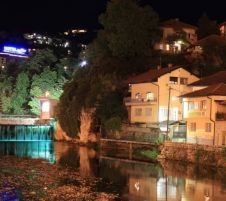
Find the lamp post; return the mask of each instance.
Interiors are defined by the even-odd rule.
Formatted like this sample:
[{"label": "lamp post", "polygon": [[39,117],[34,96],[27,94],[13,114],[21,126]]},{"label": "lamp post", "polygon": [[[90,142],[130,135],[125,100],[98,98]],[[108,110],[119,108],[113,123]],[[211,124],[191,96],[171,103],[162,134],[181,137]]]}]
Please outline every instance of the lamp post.
[{"label": "lamp post", "polygon": [[170,115],[169,117],[170,113],[170,106],[171,92],[171,88],[172,90],[171,86],[169,86],[169,90],[168,101],[167,116],[167,124],[166,135],[166,139],[168,139],[169,131],[169,119]]}]

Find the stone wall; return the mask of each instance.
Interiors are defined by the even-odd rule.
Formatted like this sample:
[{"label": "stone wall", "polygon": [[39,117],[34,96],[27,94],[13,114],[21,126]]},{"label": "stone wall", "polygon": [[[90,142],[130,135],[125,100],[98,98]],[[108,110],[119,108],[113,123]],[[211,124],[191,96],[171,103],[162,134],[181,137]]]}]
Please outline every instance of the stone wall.
[{"label": "stone wall", "polygon": [[39,120],[39,118],[23,118],[11,117],[9,118],[0,118],[0,125],[35,125],[39,123],[37,123]]},{"label": "stone wall", "polygon": [[149,127],[143,127],[128,125],[123,125],[121,129],[121,131],[116,132],[107,134],[107,138],[112,139],[122,140],[126,140],[140,142],[154,142],[158,140],[160,132],[159,128]]},{"label": "stone wall", "polygon": [[166,142],[162,145],[161,149],[161,153],[158,158],[159,160],[163,159],[179,161],[185,162],[196,163],[202,165],[212,166],[219,167],[226,167],[226,148],[219,147],[206,145],[190,144],[186,143]]}]

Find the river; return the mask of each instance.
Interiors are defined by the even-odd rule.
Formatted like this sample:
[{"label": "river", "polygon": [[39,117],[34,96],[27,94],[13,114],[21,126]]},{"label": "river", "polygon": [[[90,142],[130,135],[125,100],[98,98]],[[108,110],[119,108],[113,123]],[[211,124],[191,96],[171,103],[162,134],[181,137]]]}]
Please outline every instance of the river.
[{"label": "river", "polygon": [[218,171],[202,167],[198,167],[193,165],[187,165],[174,162],[152,163],[148,163],[115,158],[101,157],[95,150],[84,147],[79,147],[76,145],[66,143],[50,142],[41,141],[43,142],[0,142],[0,155],[15,155],[19,157],[44,158],[52,164],[56,164],[60,166],[65,166],[70,167],[72,171],[79,171],[83,177],[100,177],[103,181],[96,186],[97,190],[108,192],[119,193],[121,201],[226,201],[226,175],[224,171],[218,170]]}]

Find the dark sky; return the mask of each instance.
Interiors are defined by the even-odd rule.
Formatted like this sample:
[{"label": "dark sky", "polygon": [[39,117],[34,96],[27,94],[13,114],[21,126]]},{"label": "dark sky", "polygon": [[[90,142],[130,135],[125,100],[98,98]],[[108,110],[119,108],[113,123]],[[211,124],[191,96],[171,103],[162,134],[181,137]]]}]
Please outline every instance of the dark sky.
[{"label": "dark sky", "polygon": [[[0,8],[0,30],[19,30],[23,31],[27,30],[60,31],[64,30],[70,27],[75,27],[98,28],[98,15],[105,10],[107,0],[35,0],[2,0]],[[224,6],[223,0],[219,1],[207,0],[186,0],[139,0],[143,4],[149,4],[157,11],[161,19],[174,18],[178,18],[187,22],[195,24],[204,11],[209,17],[218,21],[219,22],[226,20],[226,6]]]}]

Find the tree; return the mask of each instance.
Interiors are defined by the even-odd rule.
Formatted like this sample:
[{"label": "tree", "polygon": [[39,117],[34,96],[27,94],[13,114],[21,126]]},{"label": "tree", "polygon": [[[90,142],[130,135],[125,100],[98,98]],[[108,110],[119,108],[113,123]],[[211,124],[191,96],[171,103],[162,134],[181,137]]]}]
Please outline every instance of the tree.
[{"label": "tree", "polygon": [[32,78],[32,82],[30,92],[31,99],[28,104],[31,108],[31,112],[34,114],[40,114],[40,106],[38,98],[39,97],[45,96],[45,93],[48,91],[50,95],[49,94],[49,98],[58,100],[61,95],[63,91],[63,85],[64,85],[66,81],[62,76],[58,76],[57,72],[56,71],[52,71],[48,68],[45,68],[43,72],[39,74],[35,74]]},{"label": "tree", "polygon": [[2,109],[3,113],[10,113],[12,108],[11,101],[12,89],[13,91],[12,77],[8,77],[4,76],[2,79],[4,80],[1,82],[0,83],[1,99]]},{"label": "tree", "polygon": [[17,77],[14,89],[12,95],[12,109],[14,114],[19,114],[21,115],[26,113],[28,109],[26,105],[28,101],[28,97],[29,93],[28,89],[30,85],[28,74],[25,72],[21,72]]},{"label": "tree", "polygon": [[142,56],[146,54],[148,50],[152,48],[156,41],[160,39],[160,31],[158,26],[159,22],[158,15],[149,6],[141,7],[134,1],[130,0],[111,0],[107,5],[106,12],[100,16],[99,20],[102,26],[104,27],[103,34],[99,35],[99,37],[103,35],[106,42],[107,46],[111,53],[115,57],[124,58],[128,58],[136,56]]},{"label": "tree", "polygon": [[198,22],[198,38],[201,39],[207,36],[214,34],[220,35],[220,31],[218,26],[216,22],[217,21],[214,21],[210,20],[206,14],[204,13],[200,18]]},{"label": "tree", "polygon": [[34,52],[29,56],[29,58],[22,63],[21,62],[21,67],[26,70],[27,70],[32,73],[38,73],[42,72],[44,68],[48,67],[53,69],[58,60],[56,56],[54,54],[52,50],[48,49],[42,49]]},{"label": "tree", "polygon": [[[80,130],[81,114],[82,111],[89,111],[90,108],[96,108],[94,116],[101,121],[102,126],[106,126],[111,130],[119,129],[121,123],[126,116],[122,96],[120,96],[123,92],[121,81],[125,79],[128,75],[146,70],[150,65],[154,55],[153,45],[160,38],[161,34],[158,25],[159,21],[158,16],[149,6],[142,7],[132,0],[112,0],[108,2],[106,12],[100,16],[99,20],[104,29],[98,31],[97,37],[88,47],[85,53],[82,57],[88,59],[89,67],[81,68],[76,71],[72,81],[67,84],[61,97],[57,116],[64,131],[72,137],[77,136]],[[114,127],[109,126],[113,121]]]},{"label": "tree", "polygon": [[87,58],[89,64],[96,67],[99,73],[109,73],[114,72],[120,77],[131,74],[144,71],[153,63],[153,55],[157,52],[153,49],[153,45],[161,38],[161,32],[159,28],[159,19],[157,13],[154,12],[151,7],[147,6],[143,7],[139,6],[134,0],[112,0],[108,2],[106,12],[101,15],[99,19],[100,23],[104,28],[98,32],[97,37],[88,47],[83,57]]}]

